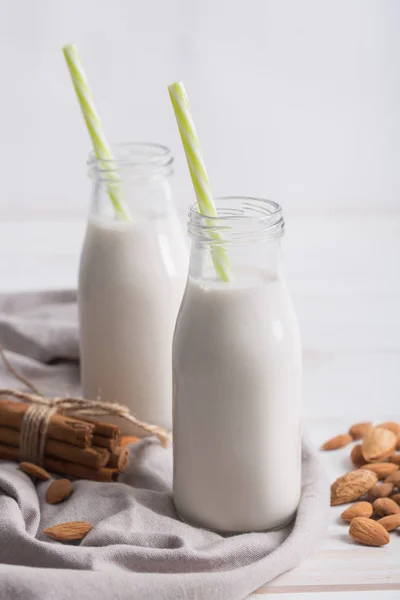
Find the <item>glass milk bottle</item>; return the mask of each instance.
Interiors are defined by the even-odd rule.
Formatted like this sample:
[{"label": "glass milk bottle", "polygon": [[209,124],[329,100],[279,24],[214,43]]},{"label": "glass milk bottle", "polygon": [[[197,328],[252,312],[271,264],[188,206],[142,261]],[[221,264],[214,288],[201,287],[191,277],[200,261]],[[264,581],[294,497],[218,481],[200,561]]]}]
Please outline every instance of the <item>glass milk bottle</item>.
[{"label": "glass milk bottle", "polygon": [[[218,218],[206,218],[199,214],[197,206],[191,209],[188,229],[192,244],[188,281],[178,316],[174,337],[173,356],[174,397],[173,402],[174,474],[174,501],[181,518],[196,525],[225,532],[263,531],[282,527],[293,519],[299,501],[301,485],[301,433],[302,355],[299,329],[281,267],[280,239],[285,229],[281,206],[271,201],[251,198],[233,197],[216,200]],[[229,283],[217,280],[210,254],[211,242],[219,236],[223,237],[233,275]]]},{"label": "glass milk bottle", "polygon": [[[81,367],[84,397],[91,399],[99,398],[107,402],[118,402],[128,406],[138,419],[170,428],[172,416],[172,387],[171,360],[173,330],[186,279],[188,255],[185,239],[172,203],[169,179],[172,172],[173,157],[167,148],[151,144],[122,144],[112,147],[114,161],[100,161],[92,155],[89,160],[89,173],[93,180],[92,204],[81,258],[78,295],[81,350]],[[131,222],[117,218],[106,187],[117,178],[119,191],[131,215]],[[127,426],[119,422],[125,433]]]}]

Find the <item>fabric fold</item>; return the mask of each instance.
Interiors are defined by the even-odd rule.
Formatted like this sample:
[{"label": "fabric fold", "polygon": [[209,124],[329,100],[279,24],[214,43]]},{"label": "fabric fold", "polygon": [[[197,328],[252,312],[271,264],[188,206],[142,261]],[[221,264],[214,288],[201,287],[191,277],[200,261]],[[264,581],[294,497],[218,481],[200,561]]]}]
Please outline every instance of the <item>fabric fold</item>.
[{"label": "fabric fold", "polygon": [[[75,481],[72,497],[57,505],[48,505],[44,499],[49,482],[34,483],[12,463],[0,461],[0,597],[22,600],[69,600],[72,596],[84,600],[108,600],[113,597],[123,600],[138,598],[142,600],[165,599],[231,600],[242,599],[262,585],[295,566],[309,554],[323,538],[327,526],[329,503],[329,488],[326,476],[311,445],[304,440],[302,455],[302,495],[295,522],[279,531],[226,536],[184,523],[177,517],[172,498],[172,448],[162,449],[156,439],[146,439],[130,448],[129,471],[121,475],[119,483]],[[10,360],[44,392],[51,394],[79,394],[78,334],[75,291],[0,296],[0,342],[9,352]],[[62,522],[73,520],[86,521],[95,526],[81,543],[62,544],[45,536],[43,529]],[[18,383],[0,366],[0,387],[19,387]]]}]

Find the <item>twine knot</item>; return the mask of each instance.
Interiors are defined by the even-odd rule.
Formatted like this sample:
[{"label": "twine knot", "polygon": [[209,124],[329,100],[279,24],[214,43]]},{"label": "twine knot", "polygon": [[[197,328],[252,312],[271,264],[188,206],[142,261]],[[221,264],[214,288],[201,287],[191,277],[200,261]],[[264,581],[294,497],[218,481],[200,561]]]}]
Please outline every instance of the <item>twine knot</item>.
[{"label": "twine knot", "polygon": [[82,418],[104,416],[117,416],[129,421],[144,430],[147,434],[156,436],[163,447],[167,447],[169,440],[168,434],[163,428],[140,421],[130,413],[127,407],[118,403],[107,403],[100,400],[89,400],[82,398],[59,397],[48,398],[34,394],[12,390],[0,390],[0,395],[10,395],[31,403],[24,415],[21,426],[21,436],[20,447],[21,459],[40,465],[43,465],[47,432],[50,420],[54,414],[70,415],[76,418]]},{"label": "twine knot", "polygon": [[156,436],[163,447],[167,447],[169,440],[168,434],[163,428],[140,421],[130,413],[127,407],[118,403],[106,403],[99,400],[89,400],[82,398],[76,398],[62,397],[48,398],[34,394],[12,390],[0,390],[0,395],[10,395],[14,397],[31,403],[24,415],[21,425],[21,436],[20,447],[21,459],[40,465],[43,464],[48,427],[51,419],[54,414],[70,415],[76,418],[83,418],[105,416],[117,416],[129,421],[144,430],[147,434]]}]

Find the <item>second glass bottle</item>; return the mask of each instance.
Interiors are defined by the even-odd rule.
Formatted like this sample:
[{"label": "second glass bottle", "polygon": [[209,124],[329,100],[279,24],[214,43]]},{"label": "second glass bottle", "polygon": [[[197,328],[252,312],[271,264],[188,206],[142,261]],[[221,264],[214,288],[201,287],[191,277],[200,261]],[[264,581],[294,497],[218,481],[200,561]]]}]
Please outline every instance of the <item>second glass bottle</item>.
[{"label": "second glass bottle", "polygon": [[[81,336],[81,364],[84,396],[88,398],[120,403],[128,406],[136,418],[171,428],[171,349],[174,326],[185,283],[188,260],[187,246],[172,201],[169,179],[172,172],[173,157],[166,147],[150,144],[122,144],[112,147],[114,161],[100,161],[92,155],[89,160],[89,172],[93,182],[92,201],[80,266],[78,298]],[[132,222],[117,220],[106,187],[118,177],[119,189],[132,216]],[[129,427],[122,424],[123,431],[130,432]]]}]

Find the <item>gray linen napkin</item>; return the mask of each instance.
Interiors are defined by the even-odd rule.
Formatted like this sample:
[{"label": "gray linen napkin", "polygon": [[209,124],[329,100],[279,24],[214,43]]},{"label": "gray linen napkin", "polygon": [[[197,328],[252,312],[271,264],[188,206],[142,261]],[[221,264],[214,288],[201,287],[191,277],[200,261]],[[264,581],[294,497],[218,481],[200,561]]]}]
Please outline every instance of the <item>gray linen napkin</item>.
[{"label": "gray linen napkin", "polygon": [[[295,566],[311,552],[322,538],[326,529],[329,503],[327,479],[312,449],[304,442],[302,461],[302,497],[294,524],[276,532],[224,536],[183,523],[177,518],[171,494],[172,452],[161,448],[155,439],[146,439],[131,448],[129,473],[122,475],[119,483],[74,482],[74,494],[64,503],[50,506],[44,502],[48,481],[36,485],[11,462],[0,460],[0,598],[6,600],[101,600],[162,599],[231,600],[242,599],[262,585]],[[75,292],[66,291],[0,296],[0,339],[14,365],[35,382],[43,392],[79,394],[78,339]],[[95,527],[81,543],[62,544],[48,539],[42,532],[44,528],[69,520],[89,521]],[[0,387],[19,387],[0,365]]]}]

